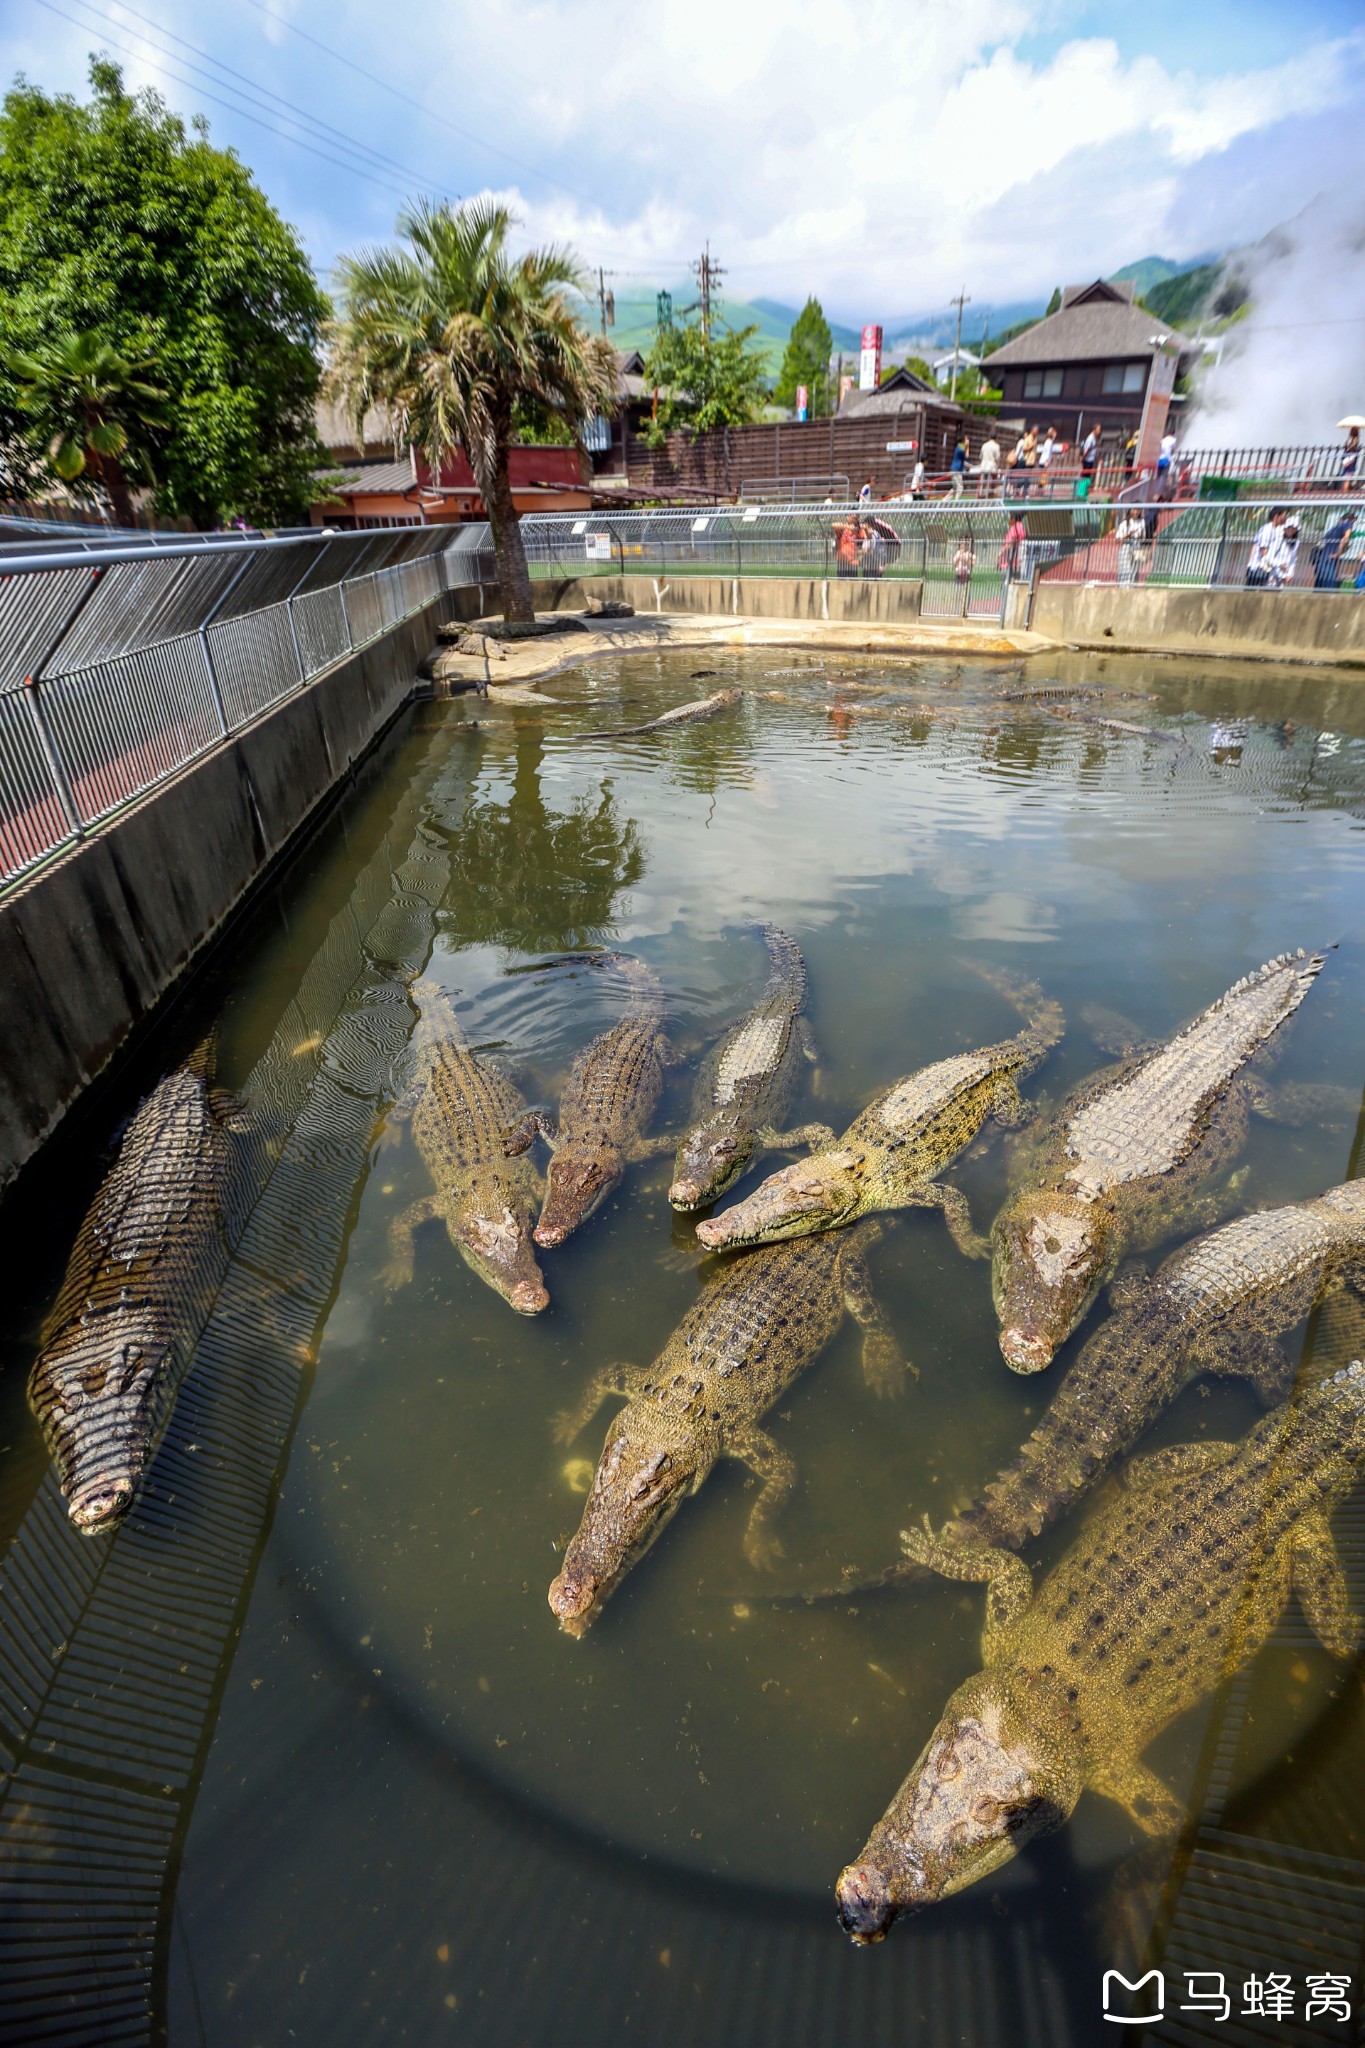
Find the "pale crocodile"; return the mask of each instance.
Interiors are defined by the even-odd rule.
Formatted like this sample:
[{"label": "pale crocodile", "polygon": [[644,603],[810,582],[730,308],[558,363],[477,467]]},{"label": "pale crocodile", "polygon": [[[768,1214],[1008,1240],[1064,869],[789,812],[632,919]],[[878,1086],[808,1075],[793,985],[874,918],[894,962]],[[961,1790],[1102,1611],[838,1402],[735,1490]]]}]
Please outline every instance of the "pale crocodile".
[{"label": "pale crocodile", "polygon": [[726,687],[701,700],[695,700],[676,707],[654,719],[640,725],[621,728],[596,730],[574,735],[575,739],[584,740],[636,736],[713,716],[739,702],[744,692],[737,688]]},{"label": "pale crocodile", "polygon": [[987,1247],[973,1232],[964,1195],[935,1178],[975,1136],[989,1116],[1009,1127],[1026,1116],[1017,1083],[1039,1064],[1063,1031],[1062,1011],[1033,984],[1021,985],[997,976],[993,980],[1028,1019],[1025,1030],[1001,1043],[953,1056],[916,1072],[877,1096],[832,1146],[770,1176],[744,1201],[697,1226],[697,1237],[710,1249],[735,1248],[832,1229],[873,1211],[914,1206],[942,1207],[953,1238],[969,1256],[983,1256]]},{"label": "pale crocodile", "polygon": [[1234,1673],[1270,1636],[1292,1591],[1323,1646],[1342,1659],[1356,1651],[1359,1635],[1330,1528],[1330,1515],[1351,1490],[1365,1456],[1365,1365],[1356,1362],[1265,1417],[1239,1442],[1183,1446],[1134,1461],[1122,1496],[1093,1520],[1035,1593],[1026,1564],[1008,1550],[942,1544],[926,1532],[906,1532],[907,1555],[952,1579],[987,1583],[982,1671],[959,1687],[888,1810],[836,1887],[840,1920],[860,1945],[882,1939],[897,1915],[954,1894],[1001,1866],[1026,1843],[1063,1825],[1087,1787],[1121,1803],[1143,1831],[1156,1837],[1179,1829],[1185,1814],[1165,1785],[1140,1759],[1157,1734]]},{"label": "pale crocodile", "polygon": [[140,1108],[123,1137],[116,1162],[93,1200],[74,1246],[59,1295],[41,1333],[41,1349],[31,1373],[27,1394],[55,1463],[72,1525],[89,1534],[118,1523],[130,1505],[228,1261],[233,1193],[252,1119],[234,1097],[207,1084],[210,1049],[207,1043],[187,1063],[164,1078]]},{"label": "pale crocodile", "polygon": [[784,1133],[779,1127],[790,1109],[802,1060],[816,1057],[810,1028],[803,1014],[807,989],[806,964],[794,940],[774,926],[766,924],[761,931],[772,962],[772,974],[756,1006],[727,1032],[700,1068],[693,1104],[694,1122],[679,1144],[668,1201],[679,1211],[693,1211],[718,1199],[743,1173],[756,1152],[800,1145],[832,1145],[835,1137],[826,1125],[810,1124]]},{"label": "pale crocodile", "polygon": [[1023,1170],[1023,1184],[1002,1209],[993,1228],[993,1282],[1003,1356],[1016,1372],[1044,1369],[1128,1249],[1139,1249],[1167,1235],[1193,1190],[1239,1143],[1245,1108],[1229,1096],[1237,1072],[1298,1007],[1325,962],[1323,953],[1278,956],[1238,982],[1168,1044],[1083,1086],[1041,1136]]},{"label": "pale crocodile", "polygon": [[763,1483],[748,1522],[744,1548],[750,1563],[764,1566],[781,1551],[770,1522],[795,1480],[791,1457],[759,1427],[759,1420],[824,1348],[849,1310],[864,1327],[863,1365],[867,1380],[880,1393],[895,1393],[906,1373],[888,1323],[872,1297],[862,1250],[881,1233],[875,1222],[848,1236],[773,1247],[724,1263],[705,1280],[696,1301],[651,1367],[620,1366],[598,1376],[578,1409],[560,1418],[557,1435],[571,1442],[610,1393],[625,1394],[630,1404],[611,1423],[579,1528],[549,1593],[550,1605],[568,1634],[582,1636],[614,1588],[651,1545],[683,1500],[696,1492],[723,1455],[745,1462]]},{"label": "pale crocodile", "polygon": [[506,1157],[506,1133],[528,1115],[526,1104],[505,1072],[469,1048],[447,994],[434,983],[420,982],[411,991],[421,1010],[413,1041],[416,1063],[411,1083],[389,1117],[395,1125],[411,1118],[413,1137],[437,1191],[408,1206],[390,1225],[389,1288],[405,1284],[412,1278],[414,1230],[427,1219],[442,1218],[451,1241],[474,1272],[522,1314],[537,1314],[550,1300],[531,1243],[532,1221],[541,1190],[540,1177],[528,1161]]},{"label": "pale crocodile", "polygon": [[[1172,1253],[1151,1278],[1125,1278],[1119,1304],[1082,1348],[1045,1413],[1013,1462],[940,1530],[940,1540],[1019,1549],[1075,1504],[1137,1441],[1191,1380],[1206,1372],[1247,1377],[1267,1406],[1287,1398],[1295,1368],[1279,1339],[1342,1287],[1365,1289],[1365,1179],[1355,1179],[1310,1200],[1240,1217]],[[924,1577],[923,1567],[903,1558],[871,1581],[830,1590],[845,1595]]]},{"label": "pale crocodile", "polygon": [[629,988],[627,1008],[617,1023],[591,1041],[573,1061],[556,1125],[537,1113],[528,1113],[506,1141],[509,1152],[525,1150],[539,1131],[552,1148],[544,1200],[534,1234],[536,1243],[549,1248],[560,1244],[590,1216],[620,1180],[627,1164],[672,1149],[672,1139],[648,1139],[645,1134],[660,1099],[664,1066],[670,1057],[664,1031],[664,999],[657,977],[643,962],[629,957],[601,956],[600,965],[620,967]]}]

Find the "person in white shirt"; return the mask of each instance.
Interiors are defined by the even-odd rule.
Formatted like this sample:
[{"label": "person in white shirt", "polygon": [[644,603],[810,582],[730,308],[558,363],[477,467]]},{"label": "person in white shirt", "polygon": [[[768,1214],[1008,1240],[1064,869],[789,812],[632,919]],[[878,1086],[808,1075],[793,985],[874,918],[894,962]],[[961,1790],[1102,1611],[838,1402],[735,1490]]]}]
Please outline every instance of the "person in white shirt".
[{"label": "person in white shirt", "polygon": [[1000,467],[1001,448],[993,432],[981,446],[978,469],[979,477],[979,493],[984,496],[989,494],[994,490]]},{"label": "person in white shirt", "polygon": [[1101,427],[1096,423],[1091,428],[1083,443],[1082,454],[1082,469],[1088,473],[1093,472],[1098,462]]},{"label": "person in white shirt", "polygon": [[1290,521],[1283,526],[1271,551],[1268,564],[1270,586],[1279,589],[1292,582],[1296,567],[1299,542],[1299,528],[1296,522]]},{"label": "person in white shirt", "polygon": [[1128,509],[1116,528],[1115,535],[1118,546],[1118,583],[1128,587],[1136,582],[1140,558],[1140,550],[1145,538],[1145,521],[1136,510]]},{"label": "person in white shirt", "polygon": [[[1040,469],[1045,471],[1049,470],[1060,446],[1053,427],[1049,424],[1044,438],[1038,447],[1037,464]],[[1044,493],[1050,493],[1050,479],[1045,479],[1044,484]]]},{"label": "person in white shirt", "polygon": [[922,459],[916,461],[912,475],[910,494],[912,498],[918,498],[923,492],[925,473],[925,465]]},{"label": "person in white shirt", "polygon": [[1247,587],[1264,587],[1269,584],[1272,558],[1280,540],[1280,531],[1285,519],[1285,512],[1276,508],[1261,526],[1254,537],[1249,555],[1245,579]]}]

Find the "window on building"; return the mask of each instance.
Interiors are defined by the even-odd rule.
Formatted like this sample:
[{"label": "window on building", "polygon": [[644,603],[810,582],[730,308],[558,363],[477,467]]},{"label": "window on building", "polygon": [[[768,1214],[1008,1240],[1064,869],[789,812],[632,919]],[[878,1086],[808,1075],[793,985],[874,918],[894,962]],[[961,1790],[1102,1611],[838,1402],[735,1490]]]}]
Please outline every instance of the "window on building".
[{"label": "window on building", "polygon": [[1025,372],[1022,395],[1026,398],[1056,397],[1062,394],[1063,371],[1058,369],[1030,370]]},{"label": "window on building", "polygon": [[1110,364],[1105,367],[1103,377],[1103,389],[1106,394],[1121,393],[1129,394],[1142,392],[1146,379],[1146,365],[1142,363]]}]

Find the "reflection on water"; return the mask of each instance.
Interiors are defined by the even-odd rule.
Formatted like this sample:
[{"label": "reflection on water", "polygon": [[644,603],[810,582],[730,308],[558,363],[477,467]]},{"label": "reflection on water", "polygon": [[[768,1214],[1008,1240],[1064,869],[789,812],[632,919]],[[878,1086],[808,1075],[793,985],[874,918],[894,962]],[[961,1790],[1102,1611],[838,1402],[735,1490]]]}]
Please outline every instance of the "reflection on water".
[{"label": "reflection on water", "polygon": [[[338,1230],[281,1241],[322,1315],[310,1381],[253,1579],[237,1652],[217,1648],[220,1690],[194,1707],[203,1784],[183,1807],[175,1911],[154,1940],[174,2041],[373,2040],[384,2030],[579,2043],[633,2016],[640,2039],[827,2041],[849,2019],[870,2042],[1089,2041],[1110,1939],[1090,1910],[1139,1843],[1120,1809],[1088,1795],[1065,1832],[859,1958],[835,1928],[829,1896],[957,1684],[979,1663],[980,1593],[945,1583],[829,1608],[773,1603],[740,1549],[753,1495],[743,1469],[724,1464],[578,1644],[558,1633],[545,1599],[607,1417],[567,1451],[549,1427],[602,1366],[654,1357],[696,1293],[695,1244],[666,1207],[667,1157],[634,1168],[591,1223],[544,1262],[552,1309],[519,1320],[463,1266],[438,1225],[418,1231],[413,1280],[390,1295],[383,1284],[390,1221],[431,1186],[409,1137],[366,1151],[364,1138],[305,1164]],[[1067,657],[1049,668],[721,655],[707,690],[742,682],[746,701],[715,721],[615,742],[571,737],[697,696],[688,661],[650,655],[594,665],[545,687],[566,709],[493,703],[424,710],[313,844],[196,998],[221,1024],[223,1080],[238,1087],[278,1066],[305,1121],[323,1077],[371,1132],[405,1080],[406,977],[420,970],[448,992],[471,1044],[496,1047],[528,1100],[552,1107],[574,1052],[620,1012],[610,976],[517,972],[587,946],[638,952],[661,977],[677,1054],[656,1128],[680,1128],[699,1051],[758,993],[768,968],[755,923],[789,929],[807,955],[818,1060],[791,1117],[845,1126],[871,1095],[914,1067],[1007,1034],[1016,1022],[973,965],[1026,971],[1064,1005],[1069,1032],[1028,1091],[1052,1099],[1105,1061],[1086,1015],[1162,1037],[1271,953],[1336,940],[1340,948],[1286,1037],[1275,1080],[1361,1084],[1363,718],[1353,691],[1328,679]],[[781,1518],[784,1583],[881,1566],[911,1514],[941,1518],[1015,1451],[1049,1394],[1001,1367],[987,1269],[961,1260],[936,1213],[896,1218],[869,1259],[874,1288],[919,1376],[891,1403],[863,1385],[856,1326],[843,1329],[767,1420],[799,1476]],[[1361,1740],[1360,1697],[1291,1616],[1248,1676],[1155,1744],[1146,1761],[1225,1830],[1305,1857],[1365,1857],[1365,1788],[1325,1792]],[[1246,1149],[1248,1207],[1305,1198],[1347,1176],[1352,1131],[1255,1125]],[[40,1469],[15,1387],[61,1256],[47,1252],[15,1301],[3,1394],[12,1472]],[[1244,1383],[1219,1379],[1187,1390],[1148,1444],[1243,1434],[1259,1411]],[[68,1243],[100,1165],[77,1147],[44,1196],[43,1242]],[[359,978],[332,1028],[298,994],[343,931]],[[1004,1195],[1005,1152],[987,1137],[954,1172],[983,1228]],[[1000,693],[1057,679],[1103,686],[1063,715]],[[194,1623],[159,1607],[155,1543],[138,1566],[168,1642]],[[375,864],[400,788],[414,791],[401,845]],[[1071,1540],[1065,1522],[1028,1559],[1051,1564]],[[1137,1914],[1145,1931],[1170,1870],[1168,1856]],[[10,1485],[3,1510],[20,1527],[31,1503]],[[1162,1909],[1179,1932],[1184,1891],[1174,1883]]]}]

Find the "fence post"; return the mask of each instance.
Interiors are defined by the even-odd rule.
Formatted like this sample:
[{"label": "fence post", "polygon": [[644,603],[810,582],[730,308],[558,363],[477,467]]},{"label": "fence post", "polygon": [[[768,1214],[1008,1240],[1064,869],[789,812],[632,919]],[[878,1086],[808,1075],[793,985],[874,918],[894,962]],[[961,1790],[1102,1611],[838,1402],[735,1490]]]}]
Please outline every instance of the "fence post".
[{"label": "fence post", "polygon": [[354,652],[355,645],[345,593],[345,581],[344,577],[338,581],[338,589],[343,615],[343,621],[346,629],[348,652]]},{"label": "fence post", "polygon": [[301,684],[307,681],[307,672],[302,653],[293,612],[293,599],[292,594],[285,600],[288,621]]},{"label": "fence post", "polygon": [[41,703],[39,681],[31,676],[25,680],[24,693],[43,757],[65,815],[70,835],[77,838],[83,837],[83,827],[75,801],[74,793]]},{"label": "fence post", "polygon": [[211,691],[220,725],[220,735],[225,738],[230,733],[224,702],[208,636],[207,622],[199,628],[199,638],[205,661]]}]

